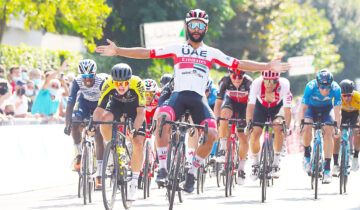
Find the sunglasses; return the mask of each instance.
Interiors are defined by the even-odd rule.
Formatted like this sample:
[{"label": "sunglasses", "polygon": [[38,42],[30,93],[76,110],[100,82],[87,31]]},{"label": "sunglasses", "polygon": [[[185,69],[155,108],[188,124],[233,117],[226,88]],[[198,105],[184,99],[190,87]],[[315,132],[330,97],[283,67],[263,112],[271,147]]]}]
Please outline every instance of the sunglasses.
[{"label": "sunglasses", "polygon": [[153,92],[145,92],[145,96],[148,97],[152,97],[156,94]]},{"label": "sunglasses", "polygon": [[188,25],[191,29],[195,29],[196,27],[200,30],[204,30],[206,27],[207,26],[203,23],[195,22],[190,22],[192,23],[188,23]]},{"label": "sunglasses", "polygon": [[94,77],[94,75],[92,74],[85,74],[81,75],[83,79],[90,78],[90,79]]},{"label": "sunglasses", "polygon": [[129,81],[113,81],[115,87],[121,87],[119,86],[123,87],[127,87],[129,85]]},{"label": "sunglasses", "polygon": [[274,80],[267,79],[265,79],[263,80],[265,85],[272,84],[277,84],[278,83],[278,79],[272,79]]},{"label": "sunglasses", "polygon": [[321,85],[320,84],[319,89],[331,89],[331,86],[327,85]]},{"label": "sunglasses", "polygon": [[232,79],[237,80],[235,79],[241,80],[243,77],[243,75],[237,75],[233,74],[231,75]]},{"label": "sunglasses", "polygon": [[342,97],[349,97],[353,96],[352,92],[351,94],[342,94]]},{"label": "sunglasses", "polygon": [[59,86],[57,85],[52,85],[51,87],[54,89],[59,89]]}]

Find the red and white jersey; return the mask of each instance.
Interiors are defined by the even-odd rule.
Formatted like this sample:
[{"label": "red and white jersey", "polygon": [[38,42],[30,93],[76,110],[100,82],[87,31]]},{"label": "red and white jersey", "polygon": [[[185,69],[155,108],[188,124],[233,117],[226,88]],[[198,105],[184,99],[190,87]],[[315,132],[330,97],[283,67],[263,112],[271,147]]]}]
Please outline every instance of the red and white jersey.
[{"label": "red and white jersey", "polygon": [[157,107],[161,92],[156,92],[152,101],[150,104],[151,105],[147,105],[145,106],[146,114],[146,122],[147,124],[151,124],[152,123],[151,121],[153,117]]},{"label": "red and white jersey", "polygon": [[188,91],[192,91],[196,92],[200,95],[205,96],[205,92],[211,66],[215,63],[225,67],[238,68],[239,62],[237,59],[228,56],[223,53],[219,50],[208,46],[203,44],[195,50],[190,44],[186,42],[182,44],[177,44],[158,49],[152,49],[150,53],[150,58],[173,58],[174,62],[174,92]]},{"label": "red and white jersey", "polygon": [[290,91],[290,85],[289,81],[285,78],[279,78],[279,81],[275,89],[275,97],[274,101],[268,103],[265,99],[265,88],[262,77],[259,77],[253,81],[250,87],[249,102],[248,104],[255,104],[257,99],[264,107],[265,107],[269,108],[274,107],[280,103],[282,100],[283,102],[283,107],[291,107],[292,94]]}]

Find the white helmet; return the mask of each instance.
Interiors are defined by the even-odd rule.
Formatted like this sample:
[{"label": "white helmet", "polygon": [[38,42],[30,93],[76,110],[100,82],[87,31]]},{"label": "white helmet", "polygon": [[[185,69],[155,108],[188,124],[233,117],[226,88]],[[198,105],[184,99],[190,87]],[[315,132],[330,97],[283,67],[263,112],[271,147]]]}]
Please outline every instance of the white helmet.
[{"label": "white helmet", "polygon": [[158,88],[156,81],[152,79],[146,79],[144,80],[145,86],[145,91],[156,91]]},{"label": "white helmet", "polygon": [[185,20],[186,24],[192,20],[199,20],[203,21],[206,25],[208,24],[209,20],[208,14],[204,11],[200,9],[193,9],[195,10],[190,10],[186,15],[186,16]]},{"label": "white helmet", "polygon": [[79,62],[78,69],[78,73],[81,74],[96,74],[97,68],[97,66],[94,60],[90,59],[84,59]]}]

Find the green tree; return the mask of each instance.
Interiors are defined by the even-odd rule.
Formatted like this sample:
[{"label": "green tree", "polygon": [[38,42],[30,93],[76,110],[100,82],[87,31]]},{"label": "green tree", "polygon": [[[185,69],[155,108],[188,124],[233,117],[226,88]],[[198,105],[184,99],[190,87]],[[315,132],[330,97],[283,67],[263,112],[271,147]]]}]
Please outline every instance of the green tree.
[{"label": "green tree", "polygon": [[344,70],[334,77],[338,81],[347,78],[353,79],[360,76],[360,72],[357,67],[360,66],[359,52],[360,46],[360,30],[359,32],[360,24],[360,0],[298,0],[298,2],[303,3],[308,3],[319,10],[324,11],[326,16],[329,20],[332,26],[332,31],[335,35],[334,39],[334,43],[339,46],[339,53],[341,56],[341,60],[344,64]]},{"label": "green tree", "polygon": [[14,17],[16,18],[22,16],[24,19],[24,23],[25,29],[29,30],[30,28],[35,29],[42,28],[50,32],[64,32],[68,34],[76,34],[82,36],[86,45],[91,52],[95,49],[94,38],[99,39],[102,37],[105,20],[111,12],[111,8],[104,3],[105,0],[84,0],[80,1],[74,0],[59,0],[55,1],[47,0],[44,1],[40,0],[0,0],[0,44],[5,28],[6,24],[9,20],[9,17]]}]

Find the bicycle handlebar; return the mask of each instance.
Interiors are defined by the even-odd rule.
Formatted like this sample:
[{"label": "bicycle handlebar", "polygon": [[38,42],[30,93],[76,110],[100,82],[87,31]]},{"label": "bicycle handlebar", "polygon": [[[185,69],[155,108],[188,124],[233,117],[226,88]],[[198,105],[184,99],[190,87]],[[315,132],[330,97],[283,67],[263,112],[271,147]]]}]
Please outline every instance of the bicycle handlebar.
[{"label": "bicycle handlebar", "polygon": [[252,122],[252,120],[250,120],[249,123],[248,127],[248,131],[251,131],[254,126],[271,126],[269,127],[276,126],[282,126],[282,131],[285,132],[286,132],[286,127],[285,120],[281,123],[263,122],[265,123],[256,122]]},{"label": "bicycle handlebar", "polygon": [[300,128],[300,132],[302,132],[304,125],[310,125],[314,128],[317,129],[321,129],[321,127],[326,126],[333,126],[335,129],[335,134],[338,134],[337,123],[335,120],[333,123],[328,123],[312,122],[305,122],[303,118],[301,121]]},{"label": "bicycle handlebar", "polygon": [[223,120],[221,121],[227,121],[231,123],[234,123],[238,126],[244,126],[245,128],[246,124],[246,120],[245,119],[229,118],[224,118],[218,117],[217,120],[219,121]]}]

